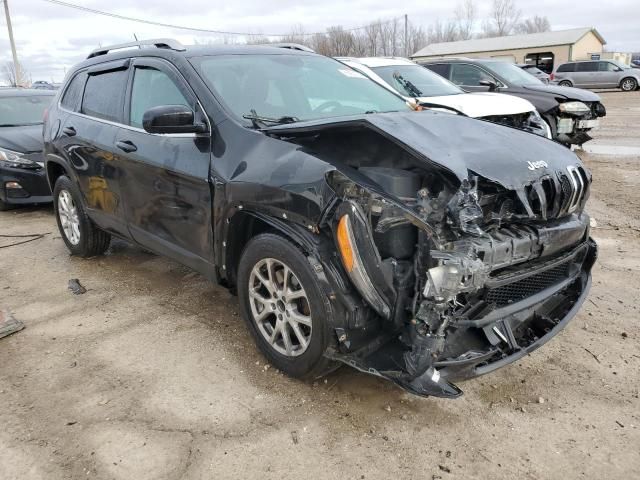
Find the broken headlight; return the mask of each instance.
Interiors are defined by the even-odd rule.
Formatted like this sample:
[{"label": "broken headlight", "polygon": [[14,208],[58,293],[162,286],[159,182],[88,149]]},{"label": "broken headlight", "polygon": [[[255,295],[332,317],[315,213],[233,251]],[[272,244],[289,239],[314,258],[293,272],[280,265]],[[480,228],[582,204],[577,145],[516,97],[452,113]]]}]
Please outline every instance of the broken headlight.
[{"label": "broken headlight", "polygon": [[363,220],[364,216],[357,205],[345,201],[346,211],[340,216],[336,230],[336,239],[342,262],[349,277],[358,291],[369,305],[383,317],[388,318],[391,312],[388,301],[383,298],[383,294],[375,285],[384,288],[384,281],[378,278],[371,278],[370,274],[375,275],[379,272],[379,268],[366,268],[365,263],[380,263],[379,258],[375,261],[376,251],[372,242],[370,232],[366,232],[366,224]]},{"label": "broken headlight", "polygon": [[23,158],[23,154],[4,149],[0,149],[0,165],[3,166],[15,168],[23,168],[30,169],[39,167],[37,163],[31,160]]},{"label": "broken headlight", "polygon": [[590,112],[590,108],[582,102],[576,101],[572,101],[568,102],[562,103],[558,107],[561,112],[573,115],[581,115]]}]

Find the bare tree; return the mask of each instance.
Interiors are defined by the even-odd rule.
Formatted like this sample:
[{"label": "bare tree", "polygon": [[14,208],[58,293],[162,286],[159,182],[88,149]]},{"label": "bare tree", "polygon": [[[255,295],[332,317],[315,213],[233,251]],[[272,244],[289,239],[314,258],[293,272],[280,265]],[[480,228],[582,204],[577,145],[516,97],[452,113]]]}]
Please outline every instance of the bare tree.
[{"label": "bare tree", "polygon": [[409,47],[408,51],[412,54],[415,53],[426,46],[429,43],[427,38],[427,34],[422,26],[418,26],[410,25],[408,39]]},{"label": "bare tree", "polygon": [[550,22],[546,16],[541,17],[536,15],[534,17],[525,19],[516,26],[515,30],[519,33],[523,33],[527,34],[531,33],[546,32],[551,30]]},{"label": "bare tree", "polygon": [[12,61],[7,61],[4,65],[2,69],[2,77],[9,85],[14,87],[21,86],[26,86],[28,83],[28,79],[29,75],[19,62],[16,66]]},{"label": "bare tree", "polygon": [[521,11],[517,8],[514,0],[493,0],[492,9],[489,19],[483,22],[483,31],[482,36],[486,37],[501,36],[505,36],[512,33],[519,22],[521,15]]},{"label": "bare tree", "polygon": [[476,9],[474,0],[464,0],[456,6],[455,13],[456,23],[457,21],[458,35],[460,40],[467,40],[472,38],[476,19]]},{"label": "bare tree", "polygon": [[456,22],[450,21],[441,22],[438,18],[434,23],[429,26],[427,32],[427,37],[428,43],[436,43],[456,41],[460,39],[458,29]]},{"label": "bare tree", "polygon": [[348,56],[350,55],[354,45],[353,35],[349,32],[344,30],[342,26],[332,26],[327,29],[327,38],[330,52],[332,56]]}]

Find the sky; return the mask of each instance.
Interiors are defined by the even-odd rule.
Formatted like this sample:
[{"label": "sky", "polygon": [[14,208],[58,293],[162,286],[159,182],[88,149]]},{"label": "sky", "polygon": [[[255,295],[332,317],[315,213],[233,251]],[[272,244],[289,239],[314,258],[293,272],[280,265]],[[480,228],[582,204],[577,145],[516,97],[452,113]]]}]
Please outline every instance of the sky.
[{"label": "sky", "polygon": [[[290,33],[293,26],[301,26],[306,33],[320,32],[333,25],[341,25],[346,28],[357,27],[379,19],[385,20],[407,14],[414,24],[426,27],[437,19],[444,20],[453,18],[456,2],[417,1],[404,5],[386,0],[237,0],[228,1],[206,0],[65,0],[69,3],[128,16],[177,25],[217,30],[248,32],[257,34]],[[8,0],[19,60],[33,80],[61,81],[69,68],[86,57],[92,49],[102,46],[133,41],[135,34],[139,38],[175,38],[185,44],[224,41],[224,37],[148,25],[111,18],[77,10],[39,0]],[[596,27],[607,41],[607,49],[611,51],[640,51],[640,0],[608,0],[605,8],[602,1],[560,2],[556,0],[516,0],[524,18],[536,15],[549,17],[553,30],[580,27]],[[10,61],[11,55],[4,12],[0,9],[0,67]],[[491,0],[476,0],[479,18],[488,16]]]}]

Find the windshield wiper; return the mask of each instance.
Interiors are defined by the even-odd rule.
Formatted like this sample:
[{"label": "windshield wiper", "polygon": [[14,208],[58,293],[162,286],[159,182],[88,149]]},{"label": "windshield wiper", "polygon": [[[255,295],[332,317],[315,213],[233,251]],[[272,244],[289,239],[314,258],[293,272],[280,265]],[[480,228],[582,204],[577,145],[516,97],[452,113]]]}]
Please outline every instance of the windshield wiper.
[{"label": "windshield wiper", "polygon": [[422,96],[422,92],[411,82],[407,80],[398,72],[394,72],[393,76],[405,89],[408,92],[414,97],[418,97]]},{"label": "windshield wiper", "polygon": [[255,109],[250,109],[251,115],[246,114],[242,117],[252,121],[254,128],[267,127],[271,125],[275,125],[292,123],[300,121],[297,117],[291,116],[284,116],[277,118],[269,117],[258,115]]},{"label": "windshield wiper", "polygon": [[0,127],[14,127],[29,126],[33,126],[42,124],[42,122],[35,122],[37,123],[18,124],[0,124]]}]

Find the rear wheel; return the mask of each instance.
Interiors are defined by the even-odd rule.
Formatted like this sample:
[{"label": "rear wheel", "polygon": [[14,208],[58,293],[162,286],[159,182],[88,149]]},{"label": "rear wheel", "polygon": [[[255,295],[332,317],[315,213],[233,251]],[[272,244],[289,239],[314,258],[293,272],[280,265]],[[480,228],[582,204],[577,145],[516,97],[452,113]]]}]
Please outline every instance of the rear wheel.
[{"label": "rear wheel", "polygon": [[562,80],[564,81],[559,82],[559,86],[567,87],[571,87],[572,85],[572,83],[571,82],[567,80]]},{"label": "rear wheel", "polygon": [[67,176],[60,176],[56,181],[53,192],[54,209],[58,226],[62,237],[71,254],[83,257],[89,257],[99,255],[105,252],[109,246],[111,237],[108,233],[101,230],[90,220],[81,203],[79,189]]},{"label": "rear wheel", "polygon": [[267,359],[277,368],[291,376],[299,378],[318,378],[335,368],[335,364],[322,355],[330,343],[331,336],[326,319],[331,315],[317,278],[305,256],[292,243],[275,234],[262,234],[251,240],[244,250],[238,269],[238,295],[243,316],[259,348]]},{"label": "rear wheel", "polygon": [[625,78],[621,81],[620,88],[624,91],[634,91],[638,87],[638,83],[636,79],[635,78],[627,77],[629,78]]}]

